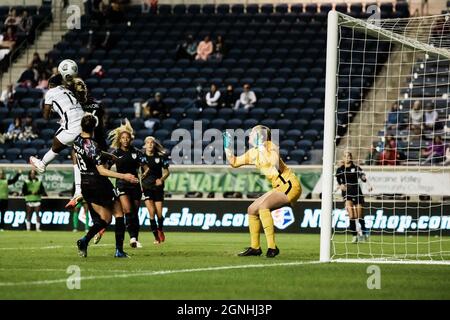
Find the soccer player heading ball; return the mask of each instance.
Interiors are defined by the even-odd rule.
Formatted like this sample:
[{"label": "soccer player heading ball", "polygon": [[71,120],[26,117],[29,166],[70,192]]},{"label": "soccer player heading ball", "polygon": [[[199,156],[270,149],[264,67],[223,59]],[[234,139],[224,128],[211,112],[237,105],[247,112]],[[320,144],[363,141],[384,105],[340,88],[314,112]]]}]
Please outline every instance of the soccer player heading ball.
[{"label": "soccer player heading ball", "polygon": [[262,224],[266,237],[268,249],[266,256],[272,258],[279,254],[279,250],[275,243],[274,226],[271,210],[296,203],[301,194],[301,185],[294,173],[290,170],[279,156],[279,148],[271,140],[271,133],[270,129],[259,124],[252,129],[249,138],[251,149],[239,156],[235,156],[231,144],[232,138],[230,134],[226,132],[224,134],[224,146],[227,159],[232,167],[235,168],[245,165],[255,165],[260,171],[272,184],[272,190],[267,192],[251,204],[248,209],[249,227],[251,238],[251,246],[239,254],[239,256],[258,256],[262,254],[260,243],[260,225]]}]

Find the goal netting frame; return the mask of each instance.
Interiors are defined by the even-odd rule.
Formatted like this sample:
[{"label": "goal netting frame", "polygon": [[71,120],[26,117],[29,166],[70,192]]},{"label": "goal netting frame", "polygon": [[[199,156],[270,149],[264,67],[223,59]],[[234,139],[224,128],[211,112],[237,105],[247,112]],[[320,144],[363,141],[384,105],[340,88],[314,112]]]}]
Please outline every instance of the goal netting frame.
[{"label": "goal netting frame", "polygon": [[[396,28],[398,24],[400,30],[411,21],[416,21],[416,28],[421,28],[420,17],[397,19],[393,19],[387,25],[393,28],[383,28],[383,23],[357,19],[336,11],[330,11],[328,15],[327,36],[325,101],[323,167],[321,180],[322,184],[321,209],[320,261],[325,262],[377,263],[422,264],[450,264],[450,236],[442,234],[442,230],[427,230],[428,248],[417,245],[417,250],[407,251],[410,244],[423,239],[424,234],[419,231],[407,233],[385,231],[389,238],[386,243],[386,248],[394,246],[394,250],[383,251],[383,230],[379,231],[382,239],[373,241],[379,245],[381,240],[381,252],[371,250],[371,243],[370,236],[368,242],[354,245],[350,241],[348,225],[345,231],[335,229],[334,215],[337,207],[343,209],[343,201],[336,189],[336,181],[335,174],[339,159],[337,149],[351,149],[347,146],[338,145],[341,138],[337,139],[339,90],[339,54],[340,28],[350,28],[355,32],[383,41],[388,41],[392,44],[404,49],[417,52],[415,59],[432,55],[438,59],[450,61],[450,43],[445,43],[437,46],[428,41],[427,35],[422,37],[418,32],[414,35],[405,31],[399,32]],[[442,167],[420,167],[419,172],[429,172],[439,170],[443,173],[450,173],[450,171]],[[405,247],[406,252],[395,253],[396,235],[400,245]],[[363,167],[370,182],[371,167]],[[373,170],[394,170],[398,168],[382,168],[378,167]],[[441,15],[445,24],[450,19],[447,15]],[[360,145],[356,148],[370,148],[372,145]],[[361,165],[359,157],[354,157],[356,164]],[[440,248],[440,252],[434,252],[431,246]],[[398,90],[399,94],[404,91],[399,84]],[[337,251],[337,244],[341,245],[341,251]],[[440,206],[444,207],[444,199]],[[356,146],[351,146],[353,152]],[[418,170],[416,165],[413,170]],[[429,16],[422,19],[430,19]],[[442,217],[445,212],[441,211]]]}]

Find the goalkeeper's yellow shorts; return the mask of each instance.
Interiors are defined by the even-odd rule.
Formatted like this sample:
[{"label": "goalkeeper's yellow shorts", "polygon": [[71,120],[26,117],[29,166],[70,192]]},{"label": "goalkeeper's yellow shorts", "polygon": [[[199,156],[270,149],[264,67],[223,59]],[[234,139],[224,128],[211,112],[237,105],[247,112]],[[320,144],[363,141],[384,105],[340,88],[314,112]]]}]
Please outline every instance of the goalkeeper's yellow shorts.
[{"label": "goalkeeper's yellow shorts", "polygon": [[292,173],[289,173],[291,174],[284,176],[280,176],[276,181],[274,186],[273,184],[274,190],[282,192],[286,195],[290,203],[293,204],[298,200],[301,195],[302,191],[301,185],[297,177]]}]

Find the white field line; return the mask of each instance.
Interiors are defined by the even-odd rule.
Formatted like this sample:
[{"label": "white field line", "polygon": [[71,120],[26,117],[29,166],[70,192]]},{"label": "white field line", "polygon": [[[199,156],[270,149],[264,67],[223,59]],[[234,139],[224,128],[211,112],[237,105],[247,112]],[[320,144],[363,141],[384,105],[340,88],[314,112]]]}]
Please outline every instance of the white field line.
[{"label": "white field line", "polygon": [[[324,262],[316,261],[298,261],[296,262],[262,264],[254,264],[230,266],[223,266],[191,269],[169,270],[153,271],[131,272],[127,274],[119,274],[105,275],[81,277],[77,280],[83,281],[84,280],[110,279],[117,278],[144,277],[148,277],[161,275],[185,273],[205,272],[227,270],[274,267],[293,266],[316,264],[320,264]],[[47,285],[67,282],[67,277],[62,279],[34,281],[12,282],[0,282],[0,287],[24,286],[35,285]]]},{"label": "white field line", "polygon": [[[52,249],[71,248],[76,248],[76,244],[72,245],[74,246],[66,246],[58,245],[39,247],[0,247],[0,251],[3,250],[47,250]],[[92,246],[96,247],[102,247],[115,246],[112,244],[97,244]]]},{"label": "white field line", "polygon": [[425,264],[430,265],[450,265],[450,261],[446,260],[400,260],[368,259],[334,259],[336,260],[331,260],[331,262],[336,263],[348,263],[367,264],[371,263],[372,264],[382,264],[413,265],[421,265]]}]

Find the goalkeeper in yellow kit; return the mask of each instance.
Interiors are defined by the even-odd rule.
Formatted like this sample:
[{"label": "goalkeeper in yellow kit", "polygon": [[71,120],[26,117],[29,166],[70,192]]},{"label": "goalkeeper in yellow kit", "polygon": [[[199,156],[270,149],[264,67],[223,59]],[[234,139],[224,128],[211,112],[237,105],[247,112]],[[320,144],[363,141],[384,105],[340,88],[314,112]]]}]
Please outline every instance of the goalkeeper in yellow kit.
[{"label": "goalkeeper in yellow kit", "polygon": [[259,124],[252,129],[249,138],[251,149],[242,155],[236,157],[231,147],[231,142],[232,138],[228,132],[224,133],[224,146],[227,159],[232,167],[235,168],[245,165],[255,165],[260,171],[272,184],[273,189],[267,192],[252,203],[248,208],[249,229],[251,238],[251,246],[239,254],[239,256],[258,256],[262,254],[260,243],[260,227],[262,223],[267,241],[268,250],[266,256],[272,258],[279,254],[279,250],[275,242],[273,217],[271,215],[271,210],[295,203],[301,195],[301,186],[297,178],[294,174],[279,157],[279,148],[271,140],[271,133],[270,129]]}]

